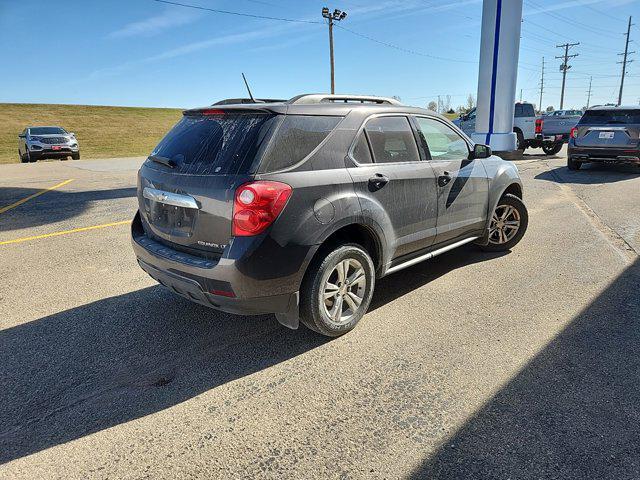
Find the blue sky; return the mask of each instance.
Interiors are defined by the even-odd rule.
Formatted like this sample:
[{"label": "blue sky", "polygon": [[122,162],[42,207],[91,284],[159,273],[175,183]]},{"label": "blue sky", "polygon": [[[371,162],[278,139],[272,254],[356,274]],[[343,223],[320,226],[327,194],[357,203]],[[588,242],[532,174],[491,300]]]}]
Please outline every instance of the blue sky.
[{"label": "blue sky", "polygon": [[[285,22],[214,13],[159,3],[152,0],[57,0],[0,0],[0,55],[6,65],[0,78],[0,102],[59,103],[111,105],[187,107],[206,105],[222,98],[246,96],[240,73],[245,72],[256,96],[289,98],[299,93],[329,91],[327,26],[322,24]],[[341,25],[361,34],[415,53],[385,46],[337,27],[335,31],[337,92],[399,95],[405,103],[424,106],[439,95],[450,95],[452,107],[465,103],[468,93],[476,94],[482,0],[372,0],[333,0],[329,2],[310,0],[176,0],[182,3],[251,14],[321,22],[321,9],[324,5],[349,12]],[[546,84],[543,105],[559,106],[560,76],[557,43],[582,42],[573,52],[579,53],[568,76],[565,107],[582,107],[586,102],[589,77],[593,76],[592,104],[616,101],[621,68],[616,53],[623,51],[628,15],[634,15],[640,26],[640,0],[525,0],[518,84],[524,99],[538,104],[541,58],[547,59]],[[640,103],[640,27],[631,28],[638,60],[629,66],[623,103]]]}]

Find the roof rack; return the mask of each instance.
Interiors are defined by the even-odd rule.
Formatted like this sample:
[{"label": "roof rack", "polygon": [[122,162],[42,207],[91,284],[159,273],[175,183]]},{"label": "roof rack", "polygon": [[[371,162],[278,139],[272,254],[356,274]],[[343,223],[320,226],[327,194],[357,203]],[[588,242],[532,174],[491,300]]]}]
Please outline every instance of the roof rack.
[{"label": "roof rack", "polygon": [[292,98],[287,102],[291,104],[308,104],[331,103],[349,103],[372,104],[379,104],[402,105],[402,103],[392,98],[375,96],[357,95],[318,94],[304,94]]}]

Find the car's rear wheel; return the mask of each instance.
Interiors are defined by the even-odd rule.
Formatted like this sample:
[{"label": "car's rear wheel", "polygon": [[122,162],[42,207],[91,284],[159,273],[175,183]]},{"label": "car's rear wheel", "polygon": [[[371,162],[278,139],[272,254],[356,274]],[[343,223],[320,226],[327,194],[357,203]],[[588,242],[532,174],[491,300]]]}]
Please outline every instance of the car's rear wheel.
[{"label": "car's rear wheel", "polygon": [[554,155],[558,153],[562,148],[562,143],[545,143],[541,146],[543,150],[546,155]]},{"label": "car's rear wheel", "polygon": [[581,168],[582,164],[582,162],[576,161],[574,160],[570,157],[568,157],[567,162],[567,166],[569,170],[578,170]]},{"label": "car's rear wheel", "polygon": [[519,152],[522,153],[524,152],[526,148],[526,144],[523,133],[519,130],[515,132],[517,136],[517,147],[516,147]]},{"label": "car's rear wheel", "polygon": [[375,269],[370,256],[361,246],[354,244],[346,244],[338,247],[316,262],[311,266],[301,289],[300,320],[309,328],[325,336],[336,337],[351,331],[367,311],[373,294],[375,279]]},{"label": "car's rear wheel", "polygon": [[528,213],[525,205],[521,199],[511,194],[505,194],[499,201],[492,215],[489,229],[488,244],[482,248],[487,251],[504,251],[512,248],[523,238],[528,226]]}]

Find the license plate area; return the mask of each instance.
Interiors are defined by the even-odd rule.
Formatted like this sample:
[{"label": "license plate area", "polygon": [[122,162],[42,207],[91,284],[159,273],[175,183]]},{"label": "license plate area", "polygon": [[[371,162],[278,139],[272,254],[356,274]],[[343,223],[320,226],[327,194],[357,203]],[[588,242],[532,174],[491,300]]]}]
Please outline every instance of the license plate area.
[{"label": "license plate area", "polygon": [[60,146],[54,145],[53,147],[52,145],[52,150],[57,151],[57,150],[61,150],[62,147]]},{"label": "license plate area", "polygon": [[613,139],[615,135],[615,133],[614,132],[606,131],[602,131],[600,132],[599,133],[599,138],[602,139]]},{"label": "license plate area", "polygon": [[145,199],[145,204],[147,212],[147,219],[148,223],[158,230],[168,235],[180,237],[188,237],[192,236],[198,213],[198,209],[185,208]]}]

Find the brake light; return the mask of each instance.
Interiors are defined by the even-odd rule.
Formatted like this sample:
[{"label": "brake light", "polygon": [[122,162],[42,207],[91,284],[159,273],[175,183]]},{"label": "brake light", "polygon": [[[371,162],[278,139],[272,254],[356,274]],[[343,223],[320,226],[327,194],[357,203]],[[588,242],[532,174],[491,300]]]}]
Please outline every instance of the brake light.
[{"label": "brake light", "polygon": [[284,208],[292,192],[292,188],[288,185],[280,182],[270,181],[258,181],[245,184],[237,188],[234,199],[232,234],[236,236],[252,236],[261,233],[274,222]]},{"label": "brake light", "polygon": [[224,115],[225,113],[225,111],[224,110],[216,109],[206,109],[201,111],[202,115],[208,116],[215,115]]},{"label": "brake light", "polygon": [[573,127],[570,132],[570,137],[575,139],[576,138],[578,137],[578,129],[577,127]]},{"label": "brake light", "polygon": [[543,124],[544,120],[542,119],[536,119],[535,124],[535,133],[538,134],[542,134]]}]

